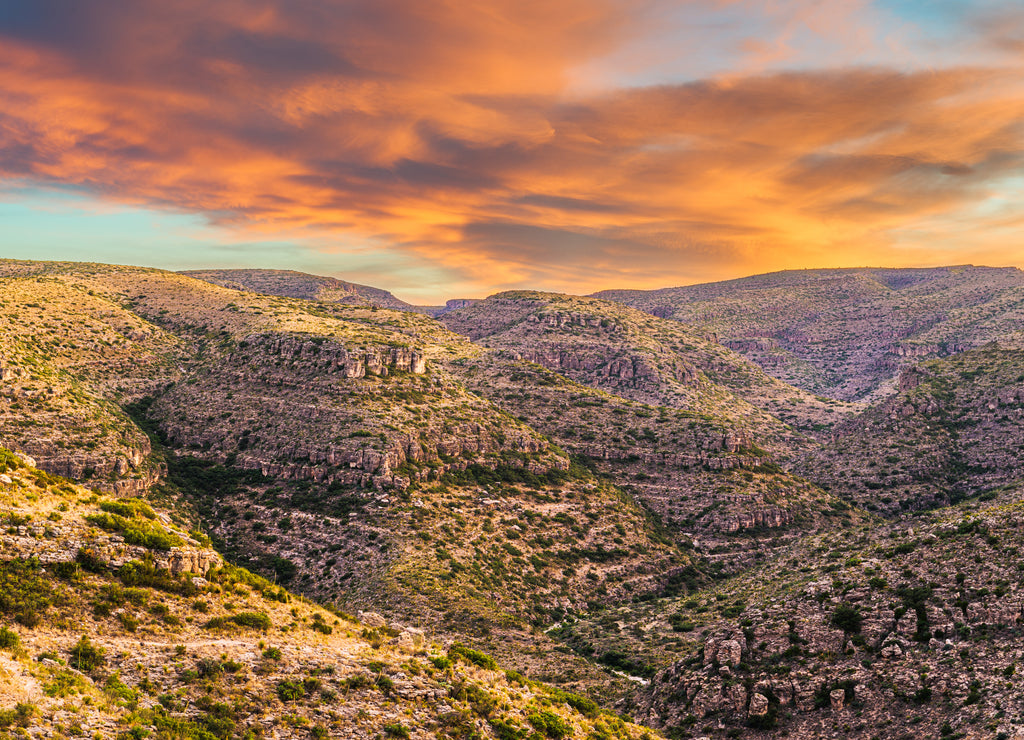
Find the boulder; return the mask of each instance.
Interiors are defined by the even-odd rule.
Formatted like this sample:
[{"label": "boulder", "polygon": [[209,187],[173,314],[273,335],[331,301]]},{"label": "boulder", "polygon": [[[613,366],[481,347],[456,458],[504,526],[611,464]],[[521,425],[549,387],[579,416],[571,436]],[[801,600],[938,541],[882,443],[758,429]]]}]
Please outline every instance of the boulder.
[{"label": "boulder", "polygon": [[366,612],[360,611],[357,616],[360,622],[371,628],[378,628],[386,626],[386,621],[383,616],[375,612]]},{"label": "boulder", "polygon": [[754,693],[751,697],[748,710],[749,717],[754,718],[762,718],[766,716],[769,710],[769,701],[767,697],[759,693]]}]

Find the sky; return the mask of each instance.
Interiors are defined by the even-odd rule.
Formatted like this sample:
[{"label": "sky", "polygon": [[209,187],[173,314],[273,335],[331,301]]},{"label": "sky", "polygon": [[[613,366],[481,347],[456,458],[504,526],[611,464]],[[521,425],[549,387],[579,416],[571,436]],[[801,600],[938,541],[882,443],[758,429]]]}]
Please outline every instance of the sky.
[{"label": "sky", "polygon": [[429,304],[521,287],[582,294],[608,288],[658,288],[791,268],[979,264],[1024,266],[1024,7],[1015,0],[320,0],[0,0],[0,257],[111,262],[167,268],[258,267],[307,271],[382,287],[411,302]]}]

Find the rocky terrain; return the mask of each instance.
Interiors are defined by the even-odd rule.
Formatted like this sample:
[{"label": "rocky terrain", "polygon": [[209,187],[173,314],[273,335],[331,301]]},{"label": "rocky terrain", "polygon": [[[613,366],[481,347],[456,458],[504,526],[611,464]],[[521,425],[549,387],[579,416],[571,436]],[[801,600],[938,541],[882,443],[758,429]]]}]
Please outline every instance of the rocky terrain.
[{"label": "rocky terrain", "polygon": [[545,434],[634,495],[679,537],[697,546],[710,570],[732,572],[762,557],[792,537],[855,515],[848,505],[809,482],[792,475],[780,464],[813,443],[809,435],[819,435],[853,413],[852,406],[811,396],[768,376],[749,361],[717,343],[714,337],[604,301],[540,293],[500,294],[442,316],[442,322],[492,351],[452,367],[473,390]]},{"label": "rocky terrain", "polygon": [[0,494],[5,529],[0,538],[0,737],[184,738],[387,738],[554,737],[651,738],[652,732],[626,722],[582,696],[561,691],[500,668],[490,655],[455,644],[442,644],[433,632],[393,623],[370,611],[357,617],[320,608],[243,569],[228,565],[215,553],[172,524],[172,516],[133,498],[108,499],[32,467],[30,461],[0,448]]},{"label": "rocky terrain", "polygon": [[876,401],[896,390],[900,370],[921,360],[946,356],[995,341],[1020,346],[1024,321],[1024,274],[1016,268],[956,267],[911,269],[847,269],[786,271],[718,283],[649,291],[605,291],[595,295],[717,333],[722,343],[745,355],[773,375],[793,385],[824,396],[851,401]]},{"label": "rocky terrain", "polygon": [[931,360],[905,370],[899,379],[900,392],[833,430],[833,441],[811,452],[797,468],[845,499],[871,510],[895,513],[947,504],[1019,479],[1024,463],[1024,350],[1001,348],[996,343],[939,360]]},{"label": "rocky terrain", "polygon": [[1024,713],[1012,686],[1020,658],[1019,535],[1024,377],[1019,271],[983,268],[806,271],[649,293],[613,291],[601,299],[522,291],[452,302],[434,316],[383,303],[386,292],[286,271],[205,271],[199,276],[120,266],[0,260],[0,448],[0,492],[0,735],[190,738],[327,737],[515,738],[766,737],[1014,737]]},{"label": "rocky terrain", "polygon": [[1021,635],[1021,510],[1024,492],[1019,482],[950,508],[937,509],[897,523],[879,521],[806,539],[771,562],[697,596],[607,610],[562,628],[562,637],[578,651],[590,655],[617,651],[630,657],[652,681],[638,693],[638,717],[673,736],[729,734],[768,738],[781,731],[795,737],[903,737],[909,732],[930,737],[1014,737],[1024,711],[1016,677],[1024,650]]}]

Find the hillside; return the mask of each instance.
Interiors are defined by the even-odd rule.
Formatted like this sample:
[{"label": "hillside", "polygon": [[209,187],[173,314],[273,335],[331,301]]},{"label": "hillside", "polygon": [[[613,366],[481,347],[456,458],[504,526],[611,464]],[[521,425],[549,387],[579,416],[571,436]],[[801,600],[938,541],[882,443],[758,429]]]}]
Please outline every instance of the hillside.
[{"label": "hillside", "polygon": [[[572,465],[564,453],[542,435],[469,390],[445,368],[450,361],[471,358],[481,350],[427,318],[413,314],[242,293],[171,273],[109,266],[46,265],[47,276],[3,278],[15,289],[60,300],[37,300],[45,322],[9,325],[26,345],[39,344],[38,334],[65,319],[49,311],[63,305],[80,306],[80,321],[104,326],[132,321],[173,348],[173,375],[149,374],[150,384],[131,385],[134,366],[118,362],[121,342],[97,342],[86,364],[78,342],[62,343],[53,361],[69,368],[88,367],[90,372],[67,371],[81,394],[108,413],[94,424],[124,431],[98,447],[83,424],[26,423],[33,410],[14,400],[0,419],[0,438],[27,451],[57,451],[39,463],[58,473],[89,452],[102,461],[132,452],[152,495],[191,507],[220,547],[235,560],[312,596],[355,610],[369,608],[439,626],[447,634],[486,638],[492,631],[501,650],[519,640],[533,643],[532,624],[549,624],[567,609],[586,610],[588,604],[662,592],[674,574],[687,573],[694,584],[701,578],[683,543],[667,538],[645,512],[617,488]],[[124,492],[141,474],[129,465],[100,470],[98,463],[72,472],[86,481]],[[10,354],[4,388],[19,399],[31,374]],[[582,665],[563,675],[568,680],[608,683],[605,673]],[[78,395],[50,399],[56,417],[70,420]],[[551,661],[511,656],[543,673]],[[26,266],[10,264],[7,270],[23,274]],[[46,428],[45,438],[27,431]]]},{"label": "hillside", "polygon": [[442,646],[433,633],[389,623],[376,613],[353,616],[320,608],[249,572],[232,566],[171,523],[173,517],[136,499],[107,499],[31,467],[31,462],[0,449],[0,493],[7,530],[0,537],[0,616],[0,733],[21,737],[215,738],[520,737],[537,730],[550,737],[650,738],[651,733],[599,709],[594,703],[503,670],[487,655],[458,645]]},{"label": "hillside", "polygon": [[349,282],[334,278],[287,270],[247,269],[182,270],[181,274],[228,288],[264,294],[346,304],[365,305],[398,310],[413,310],[413,306],[397,298],[389,292],[381,289]]},{"label": "hillside", "polygon": [[440,317],[444,325],[485,347],[504,350],[583,383],[639,402],[684,409],[700,414],[731,418],[734,422],[778,439],[772,446],[792,435],[778,421],[784,420],[797,430],[809,432],[830,426],[855,410],[849,405],[818,398],[767,375],[760,367],[720,344],[715,336],[694,327],[663,319],[607,301],[572,296],[528,292],[502,293]]},{"label": "hillside", "polygon": [[1002,349],[995,344],[946,358],[928,361],[905,370],[900,379],[900,392],[835,429],[833,441],[814,450],[795,468],[849,501],[863,507],[890,514],[951,503],[1018,479],[1024,469],[1024,435],[1021,430],[1024,411],[1024,350]]},{"label": "hillside", "polygon": [[658,316],[672,318],[717,334],[721,342],[751,359],[774,376],[816,394],[849,401],[872,401],[894,392],[901,368],[923,359],[941,357],[996,341],[1019,346],[1024,322],[1024,274],[1016,268],[960,267],[908,269],[844,269],[787,271],[716,283],[650,291],[603,291],[594,297],[620,302]]},{"label": "hillside", "polygon": [[[602,299],[523,291],[456,302],[440,318],[370,304],[235,289],[175,272],[113,265],[0,261],[0,736],[133,738],[388,737],[521,740],[686,737],[1012,737],[1024,709],[1011,687],[1021,657],[1019,571],[1024,364],[1013,272],[975,268],[786,273],[700,289],[748,333],[773,314],[817,334],[802,367],[813,368],[831,351],[842,383],[876,383],[854,403],[812,394],[774,376],[712,321],[692,323]],[[936,320],[884,345],[885,310],[892,325],[931,315]],[[885,370],[871,359],[883,346],[907,350]],[[955,352],[957,332],[1000,339]],[[917,356],[908,349],[928,340],[942,357]],[[942,289],[962,298],[962,309],[948,308]]]},{"label": "hillside", "polygon": [[769,409],[815,433],[852,413],[848,405],[825,402],[767,376],[753,364],[708,338],[675,322],[660,319],[604,301],[549,294],[513,293],[497,295],[443,316],[442,322],[493,351],[452,365],[468,387],[540,431],[630,492],[678,537],[695,544],[713,570],[731,572],[765,556],[790,538],[851,516],[849,506],[806,481],[790,475],[779,463],[813,442],[769,413]]},{"label": "hillside", "polygon": [[578,652],[590,655],[617,651],[652,679],[628,704],[644,722],[664,729],[671,738],[695,735],[760,738],[779,736],[862,738],[919,736],[949,738],[1012,737],[1024,713],[1016,681],[1022,652],[1020,580],[1024,486],[1017,482],[955,507],[924,513],[899,523],[876,522],[809,538],[770,562],[700,595],[608,610],[564,627],[559,636]]}]

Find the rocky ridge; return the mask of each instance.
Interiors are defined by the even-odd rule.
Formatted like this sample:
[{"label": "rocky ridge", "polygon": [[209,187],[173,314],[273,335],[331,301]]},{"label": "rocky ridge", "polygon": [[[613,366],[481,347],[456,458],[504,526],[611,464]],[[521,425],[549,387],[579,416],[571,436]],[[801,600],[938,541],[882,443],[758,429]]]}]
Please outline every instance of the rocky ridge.
[{"label": "rocky ridge", "polygon": [[709,284],[649,291],[604,291],[595,295],[717,333],[723,343],[743,354],[780,379],[814,393],[849,401],[877,401],[893,392],[901,370],[917,360],[946,356],[995,341],[1019,346],[1024,307],[1024,274],[1018,268],[958,267],[907,269],[863,268],[787,271]]}]

